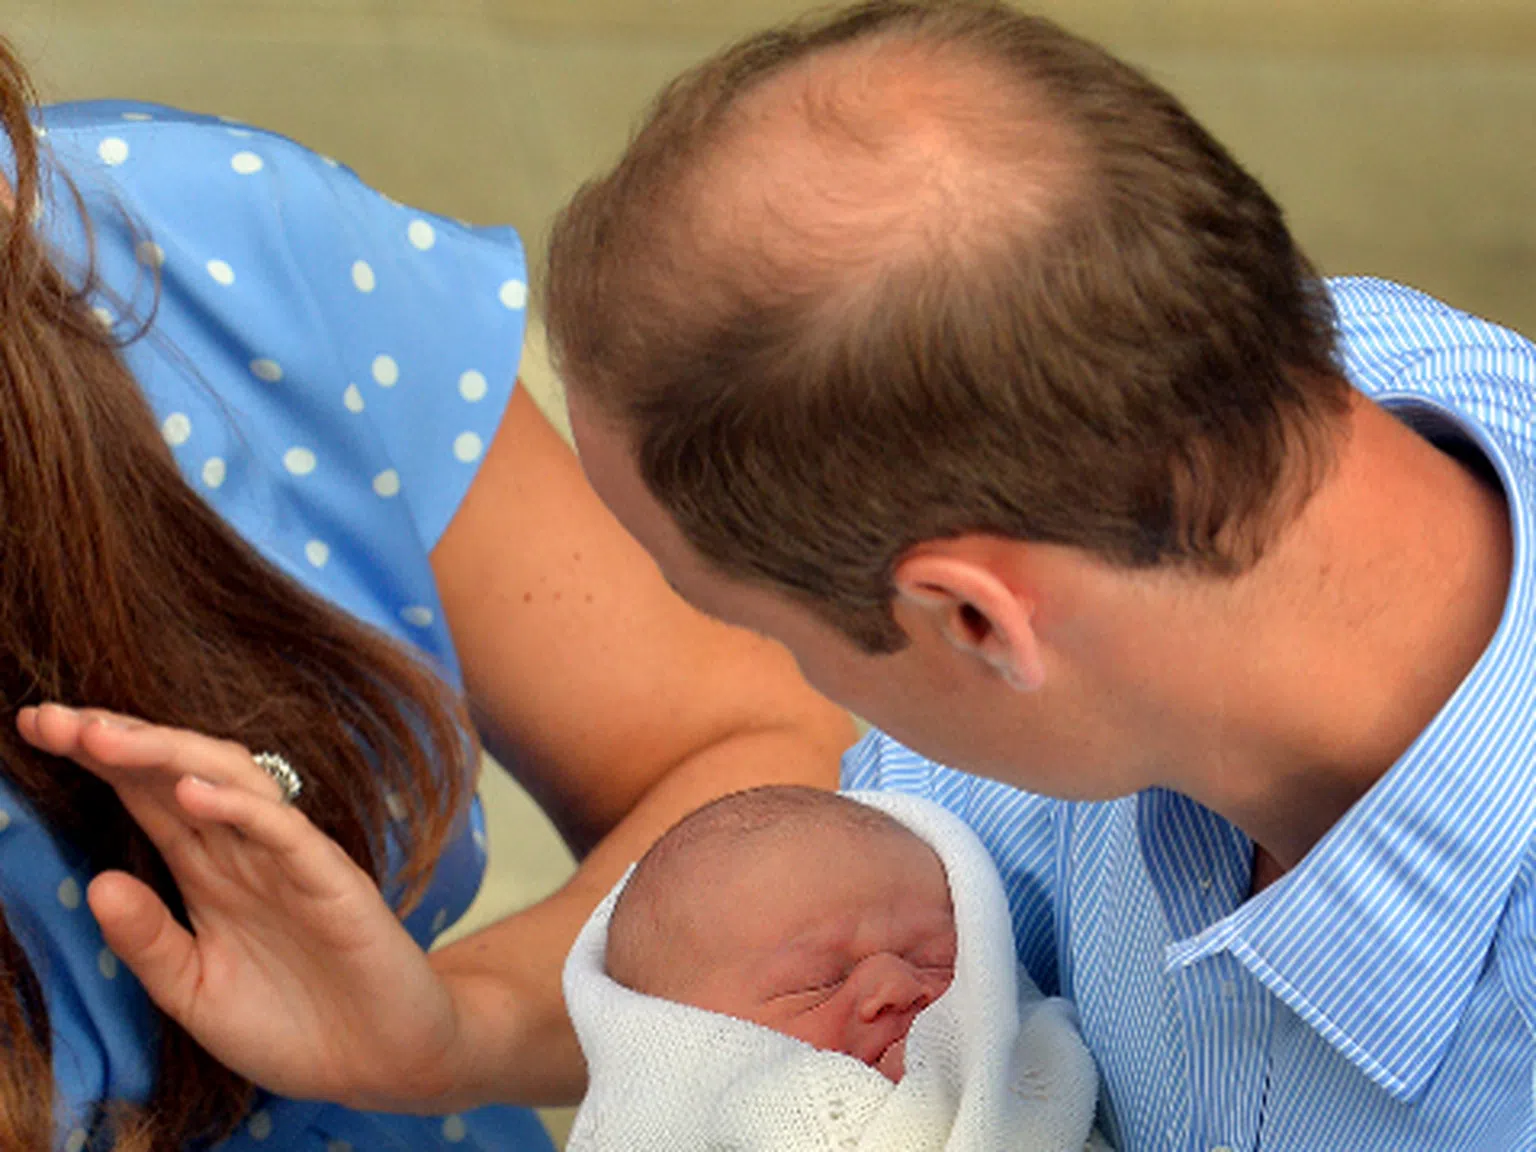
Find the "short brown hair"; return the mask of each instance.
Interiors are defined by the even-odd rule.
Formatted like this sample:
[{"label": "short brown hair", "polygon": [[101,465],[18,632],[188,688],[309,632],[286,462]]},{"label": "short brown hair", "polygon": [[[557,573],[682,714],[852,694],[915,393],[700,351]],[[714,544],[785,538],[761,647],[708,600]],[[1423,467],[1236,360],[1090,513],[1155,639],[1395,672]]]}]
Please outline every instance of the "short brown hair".
[{"label": "short brown hair", "polygon": [[[1349,392],[1336,363],[1332,303],[1271,198],[1168,93],[1108,53],[1044,20],[986,3],[876,1],[753,36],[682,76],[661,95],[614,172],[583,187],[557,220],[549,252],[547,312],[552,349],[568,385],[630,435],[643,480],[699,554],[724,573],[791,593],[868,651],[895,651],[906,639],[891,615],[893,567],[915,543],[973,532],[1077,546],[1129,568],[1178,563],[1220,575],[1245,571],[1326,473]],[[826,85],[785,108],[828,165],[789,190],[729,178],[730,164],[772,155],[747,107],[777,80],[805,79],[840,54],[850,70],[881,52],[905,54],[898,77],[929,75],[946,98],[885,119]],[[920,132],[937,133],[960,185],[917,198],[897,227],[863,205],[899,196],[890,179],[836,188],[837,226],[797,232],[794,216],[828,172],[877,171]],[[754,200],[765,207],[752,227],[712,222],[711,211]]]}]

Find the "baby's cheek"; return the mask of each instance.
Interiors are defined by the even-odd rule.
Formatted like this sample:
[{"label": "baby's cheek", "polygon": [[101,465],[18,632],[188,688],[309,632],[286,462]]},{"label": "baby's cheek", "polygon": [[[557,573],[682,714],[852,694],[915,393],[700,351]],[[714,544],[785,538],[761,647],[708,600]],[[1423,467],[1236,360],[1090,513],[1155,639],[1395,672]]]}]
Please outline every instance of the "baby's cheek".
[{"label": "baby's cheek", "polygon": [[826,1037],[821,1046],[864,1059],[871,1025],[861,1017],[857,997],[850,991],[844,991],[825,1005],[827,1012],[825,1021]]},{"label": "baby's cheek", "polygon": [[833,996],[779,1024],[778,1030],[822,1049],[848,1052],[857,1038],[858,1023],[853,996],[844,989]]}]

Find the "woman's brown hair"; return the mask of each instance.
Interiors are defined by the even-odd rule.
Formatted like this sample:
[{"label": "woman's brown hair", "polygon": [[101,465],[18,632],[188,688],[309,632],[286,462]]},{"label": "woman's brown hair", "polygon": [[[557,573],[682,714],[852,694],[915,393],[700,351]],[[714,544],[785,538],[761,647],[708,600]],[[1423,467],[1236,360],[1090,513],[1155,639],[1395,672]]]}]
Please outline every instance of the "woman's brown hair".
[{"label": "woman's brown hair", "polygon": [[[0,213],[0,622],[0,767],[11,790],[96,870],[123,869],[150,883],[185,922],[176,888],[156,851],[107,786],[71,762],[39,753],[20,739],[13,723],[18,708],[49,699],[102,707],[239,741],[254,749],[279,750],[303,771],[305,813],[378,880],[385,875],[389,793],[399,796],[409,816],[396,831],[406,851],[398,879],[414,902],[470,792],[475,748],[460,700],[442,681],[404,649],[301,588],[248,547],[184,482],[118,349],[91,312],[92,273],[65,274],[31,226],[43,157],[28,114],[36,96],[15,53],[0,39],[0,119],[14,155],[13,205]],[[252,1103],[253,1086],[213,1060],[174,1021],[161,1017],[155,1088],[144,1106],[104,1100],[96,1121],[115,1152],[168,1152],[229,1134]],[[55,1143],[50,1031],[39,977],[6,920],[0,931],[0,1148],[43,1149]]]},{"label": "woman's brown hair", "polygon": [[566,386],[630,435],[642,479],[696,550],[722,573],[791,594],[868,651],[895,651],[906,639],[891,614],[895,563],[921,541],[975,533],[1075,546],[1128,568],[1170,565],[1226,576],[1249,568],[1330,468],[1350,390],[1336,366],[1332,303],[1271,198],[1168,92],[1093,44],[999,2],[875,0],[754,35],[686,73],[661,95],[616,169],[579,191],[554,225],[545,280],[549,340]]}]

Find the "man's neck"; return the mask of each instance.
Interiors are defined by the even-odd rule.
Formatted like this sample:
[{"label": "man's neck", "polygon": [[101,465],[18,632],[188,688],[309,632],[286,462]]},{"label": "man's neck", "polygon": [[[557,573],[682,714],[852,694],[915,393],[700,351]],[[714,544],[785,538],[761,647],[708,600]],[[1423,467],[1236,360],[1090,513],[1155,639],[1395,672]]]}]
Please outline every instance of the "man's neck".
[{"label": "man's neck", "polygon": [[1509,518],[1502,494],[1361,397],[1336,468],[1273,550],[1235,589],[1221,626],[1192,642],[1210,655],[1206,701],[1184,713],[1187,773],[1172,784],[1243,828],[1258,844],[1254,891],[1286,872],[1386,773],[1443,706],[1486,648],[1502,615],[1512,559]]}]

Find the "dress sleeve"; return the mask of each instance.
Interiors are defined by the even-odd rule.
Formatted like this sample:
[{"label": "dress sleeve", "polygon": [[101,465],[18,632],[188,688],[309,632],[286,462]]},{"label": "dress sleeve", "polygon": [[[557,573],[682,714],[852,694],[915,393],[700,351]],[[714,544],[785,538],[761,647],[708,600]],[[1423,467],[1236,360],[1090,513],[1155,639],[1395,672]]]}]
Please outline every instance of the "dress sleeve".
[{"label": "dress sleeve", "polygon": [[1058,935],[1055,916],[1058,907],[1061,827],[1058,818],[1059,802],[939,765],[902,745],[876,729],[844,754],[840,786],[845,789],[871,789],[917,795],[934,801],[955,813],[973,829],[997,864],[1009,902],[1017,954],[1030,975],[1048,996],[1058,993]]},{"label": "dress sleeve", "polygon": [[126,340],[124,353],[186,478],[242,536],[300,582],[429,655],[451,680],[458,670],[430,571],[430,553],[468,491],[515,385],[528,292],[523,247],[510,227],[478,228],[396,203],[335,162],[276,134],[157,106],[93,102],[46,109],[43,129],[57,160],[83,194],[93,239],[78,236],[61,194],[44,206],[44,221],[66,260],[92,258],[104,284],[97,314]]},{"label": "dress sleeve", "polygon": [[[479,228],[400,205],[365,185],[350,172],[279,139],[268,145],[280,166],[299,166],[304,194],[282,196],[281,229],[310,299],[297,303],[312,315],[320,335],[332,346],[346,386],[327,400],[371,426],[390,468],[369,478],[376,496],[395,488],[411,513],[424,549],[434,547],[463,498],[515,385],[524,332],[528,291],[523,246],[512,228]],[[304,319],[295,314],[284,327],[303,329]]]}]

